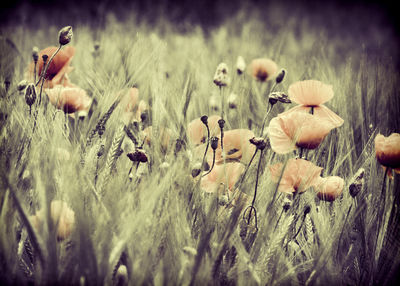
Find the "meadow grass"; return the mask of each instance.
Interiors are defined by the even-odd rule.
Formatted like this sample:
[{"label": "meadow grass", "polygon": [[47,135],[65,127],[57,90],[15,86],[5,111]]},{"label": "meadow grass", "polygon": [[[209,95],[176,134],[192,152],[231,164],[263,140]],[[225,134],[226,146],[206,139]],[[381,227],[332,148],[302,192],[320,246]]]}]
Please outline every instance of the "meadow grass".
[{"label": "meadow grass", "polygon": [[[71,118],[55,108],[43,93],[41,106],[33,105],[31,115],[23,94],[16,89],[29,62],[33,46],[44,47],[57,44],[58,27],[47,24],[39,29],[30,29],[22,25],[4,28],[3,34],[17,46],[19,55],[12,50],[1,54],[2,67],[12,63],[12,68],[2,69],[1,82],[10,81],[10,86],[2,85],[1,98],[0,276],[3,284],[73,285],[118,284],[115,277],[120,264],[126,265],[129,285],[261,285],[388,285],[393,283],[400,264],[399,217],[399,177],[383,182],[384,172],[375,158],[373,139],[379,133],[386,135],[400,130],[399,120],[398,71],[390,52],[369,50],[369,43],[355,47],[357,39],[340,38],[298,16],[266,27],[258,15],[239,13],[206,33],[198,26],[182,34],[164,19],[154,26],[132,24],[134,20],[121,23],[109,14],[104,29],[95,30],[85,25],[75,25],[72,44],[76,49],[70,80],[83,88],[95,101],[88,117],[82,120]],[[235,60],[240,55],[249,63],[252,58],[268,57],[287,70],[287,76],[275,90],[286,92],[289,85],[298,80],[315,79],[332,85],[336,96],[326,105],[345,120],[344,124],[330,133],[319,148],[308,153],[308,159],[323,168],[324,176],[339,176],[345,179],[344,194],[333,202],[320,201],[312,188],[300,196],[288,211],[283,211],[285,194],[279,192],[268,171],[268,165],[288,160],[292,155],[277,155],[270,149],[264,150],[255,205],[257,212],[257,231],[252,220],[249,226],[241,216],[253,197],[259,154],[255,158],[241,186],[241,191],[249,196],[248,202],[241,201],[233,209],[220,204],[217,194],[205,194],[191,175],[191,169],[201,158],[196,157],[186,135],[187,125],[193,119],[220,113],[209,106],[209,97],[221,95],[212,81],[216,66],[222,61],[228,64],[232,83],[223,90],[226,97],[233,91],[239,98],[239,106],[226,112],[226,129],[250,128],[258,135],[268,104],[268,91],[273,83],[258,84],[248,74],[236,75]],[[115,100],[115,92],[135,85],[139,87],[140,97],[150,105],[149,117],[138,126],[125,126],[121,119],[122,111],[118,106],[108,113]],[[75,228],[68,240],[57,242],[48,207],[53,199],[64,200],[75,211]],[[150,162],[133,165],[126,155],[145,140],[139,130],[148,125],[153,126],[152,146],[144,145]],[[365,169],[365,181],[360,193],[353,198],[348,190],[352,177],[361,168]],[[38,232],[28,218],[43,207],[47,212],[45,230]],[[162,148],[161,128],[169,128],[172,134],[167,151]],[[277,104],[268,116],[267,121],[286,109],[288,105]],[[100,121],[104,123],[105,131],[101,136],[97,133]],[[58,147],[68,150],[69,156],[61,156]],[[377,36],[384,43],[389,37],[383,33]],[[99,45],[98,53],[94,53],[94,43]],[[274,11],[276,20],[283,11]],[[381,193],[383,183],[386,191]]]}]

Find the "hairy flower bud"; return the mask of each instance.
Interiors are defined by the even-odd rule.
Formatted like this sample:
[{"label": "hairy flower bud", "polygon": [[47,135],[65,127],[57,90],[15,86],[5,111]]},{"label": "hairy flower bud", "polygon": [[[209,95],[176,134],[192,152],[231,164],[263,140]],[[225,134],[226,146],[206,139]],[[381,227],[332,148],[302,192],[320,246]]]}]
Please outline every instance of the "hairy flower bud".
[{"label": "hairy flower bud", "polygon": [[279,102],[284,103],[291,103],[291,101],[287,95],[282,92],[274,92],[269,94],[269,102],[272,106],[273,105],[279,101]]},{"label": "hairy flower bud", "polygon": [[17,90],[20,91],[22,91],[27,87],[28,83],[26,80],[23,80],[19,82],[17,86]]},{"label": "hairy flower bud", "polygon": [[286,74],[286,70],[285,69],[281,69],[277,76],[276,76],[275,80],[277,84],[281,83],[283,80]]},{"label": "hairy flower bud", "polygon": [[205,126],[206,125],[208,124],[208,116],[207,115],[203,115],[201,118],[201,120]]},{"label": "hairy flower bud", "polygon": [[59,31],[59,41],[60,45],[67,45],[71,40],[73,35],[72,28],[71,26],[67,26],[63,28]]},{"label": "hairy flower bud", "polygon": [[349,188],[349,192],[350,194],[353,198],[357,196],[360,191],[362,190],[364,182],[364,178],[365,170],[362,168],[360,168],[354,176],[350,182]]},{"label": "hairy flower bud", "polygon": [[229,72],[227,64],[223,63],[220,63],[217,67],[214,77],[214,82],[218,87],[227,86],[229,83]]},{"label": "hairy flower bud", "polygon": [[39,58],[39,51],[38,47],[34,46],[36,47],[33,47],[32,52],[32,57],[35,63],[37,63],[37,62]]},{"label": "hairy flower bud", "polygon": [[218,142],[219,138],[217,137],[211,137],[211,147],[214,151],[215,150],[218,148]]},{"label": "hairy flower bud", "polygon": [[249,140],[251,144],[255,145],[257,149],[262,150],[263,150],[267,147],[267,143],[265,139],[264,141],[264,138],[260,137],[256,138],[257,137],[254,137]]},{"label": "hairy flower bud", "polygon": [[236,65],[237,72],[239,75],[243,73],[246,67],[246,65],[243,57],[242,56],[238,56],[237,60]]},{"label": "hairy flower bud", "polygon": [[223,129],[225,124],[225,120],[221,119],[219,119],[218,122],[220,129]]}]

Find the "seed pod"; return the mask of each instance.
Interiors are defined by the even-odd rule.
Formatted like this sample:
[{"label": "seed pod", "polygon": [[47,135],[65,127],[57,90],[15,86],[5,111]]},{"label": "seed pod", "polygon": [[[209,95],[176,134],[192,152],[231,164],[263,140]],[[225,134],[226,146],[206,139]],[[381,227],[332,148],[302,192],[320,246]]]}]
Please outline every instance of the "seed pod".
[{"label": "seed pod", "polygon": [[240,75],[243,73],[246,67],[246,65],[243,57],[242,56],[238,56],[236,64],[237,73]]},{"label": "seed pod", "polygon": [[217,137],[211,137],[211,147],[214,151],[215,150],[218,148],[218,142],[219,138]]},{"label": "seed pod", "polygon": [[283,80],[286,74],[286,70],[285,69],[281,69],[277,76],[275,80],[277,84],[281,83]]},{"label": "seed pod", "polygon": [[25,97],[26,103],[30,106],[32,106],[33,105],[35,101],[37,96],[36,97],[36,92],[35,85],[32,83],[28,85],[25,90]]},{"label": "seed pod", "polygon": [[208,122],[208,116],[207,115],[203,115],[201,118],[201,120],[203,123],[203,124],[207,126]]},{"label": "seed pod", "polygon": [[224,128],[225,120],[221,119],[219,119],[218,122],[220,129],[223,129]]},{"label": "seed pod", "polygon": [[59,41],[60,45],[67,45],[71,40],[73,35],[72,28],[71,26],[67,26],[63,28],[59,31]]},{"label": "seed pod", "polygon": [[33,47],[32,52],[32,57],[35,63],[37,63],[37,62],[39,58],[39,51],[38,47]]},{"label": "seed pod", "polygon": [[228,85],[230,80],[229,77],[228,68],[227,64],[223,63],[220,63],[217,67],[214,77],[214,82],[218,87],[226,86]]},{"label": "seed pod", "polygon": [[264,150],[267,146],[267,144],[266,140],[263,140],[265,139],[261,137],[255,138],[257,137],[252,137],[254,138],[249,139],[250,143],[256,146],[256,148],[260,150]]}]

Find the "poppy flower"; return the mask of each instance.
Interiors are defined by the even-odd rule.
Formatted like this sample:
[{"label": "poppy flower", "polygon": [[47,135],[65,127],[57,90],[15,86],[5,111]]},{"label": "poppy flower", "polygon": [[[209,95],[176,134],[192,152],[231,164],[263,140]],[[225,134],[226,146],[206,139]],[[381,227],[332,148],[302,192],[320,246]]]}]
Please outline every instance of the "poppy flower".
[{"label": "poppy flower", "polygon": [[90,106],[93,100],[87,95],[86,91],[78,87],[66,87],[59,85],[53,88],[45,90],[51,103],[57,108],[62,110],[66,113],[74,113],[77,111],[89,111]]},{"label": "poppy flower", "polygon": [[[203,122],[202,123],[201,118],[197,118],[192,121],[188,124],[188,131],[187,131],[190,142],[195,145],[199,145],[206,142],[208,134],[207,133],[207,129]],[[214,136],[218,136],[219,132],[220,134],[220,129],[217,121],[221,119],[221,117],[217,115],[213,115],[213,116],[208,117],[208,125],[210,132],[210,137]]]},{"label": "poppy flower", "polygon": [[277,64],[273,61],[271,59],[263,58],[253,59],[249,66],[249,72],[251,76],[257,80],[263,82],[267,81],[274,77],[278,69]]},{"label": "poppy flower", "polygon": [[297,158],[289,159],[283,171],[284,164],[278,163],[269,167],[273,182],[278,182],[282,173],[282,177],[279,183],[278,190],[282,192],[290,194],[295,193],[300,193],[305,192],[308,188],[317,184],[318,183],[318,179],[323,168],[317,166],[310,162],[306,160]]},{"label": "poppy flower", "polygon": [[[57,227],[57,239],[60,241],[65,239],[69,237],[73,230],[75,222],[75,214],[73,210],[71,210],[65,202],[59,200],[51,201],[50,211],[50,215],[53,225]],[[29,217],[32,224],[36,231],[42,231],[43,223],[46,215],[43,209],[41,209],[34,215]]]},{"label": "poppy flower", "polygon": [[[69,79],[67,74],[73,70],[70,64],[75,53],[75,47],[69,46],[60,50],[53,59],[50,64],[46,73],[44,86],[47,88],[52,88],[57,85],[71,86]],[[38,79],[42,72],[44,68],[44,64],[42,56],[47,55],[49,61],[53,54],[57,51],[57,47],[53,46],[46,48],[39,52],[39,56],[36,68],[36,79]],[[34,80],[34,63],[32,62],[29,66],[28,70],[30,82]]]},{"label": "poppy flower", "polygon": [[236,183],[244,171],[245,167],[244,165],[236,162],[232,162],[234,163],[229,163],[225,165],[215,165],[211,172],[207,175],[201,179],[201,188],[208,193],[212,193],[217,191],[221,192],[221,190],[225,190],[224,184],[225,186],[227,182],[227,190],[232,191]]},{"label": "poppy flower", "polygon": [[331,99],[334,95],[333,89],[331,85],[328,85],[316,80],[306,80],[294,83],[289,86],[288,93],[290,100],[298,104],[299,105],[283,113],[284,114],[294,112],[302,112],[309,113],[312,106],[313,108],[313,114],[319,118],[327,121],[335,128],[341,126],[345,121],[323,104]]},{"label": "poppy flower", "polygon": [[389,168],[388,172],[390,177],[392,177],[391,169],[394,169],[395,173],[400,173],[400,133],[392,133],[390,136],[386,137],[379,133],[375,138],[375,149],[376,157],[379,163],[384,167]]},{"label": "poppy flower", "polygon": [[333,127],[330,123],[317,117],[307,113],[297,112],[292,112],[290,113],[281,114],[271,120],[268,130],[271,147],[277,154],[284,154],[296,149],[296,146],[301,148],[312,149],[316,149]]},{"label": "poppy flower", "polygon": [[[235,129],[224,132],[223,141],[223,145],[225,156],[225,161],[239,161],[245,164],[249,163],[256,149],[256,146],[250,143],[250,139],[256,136],[254,134],[251,130],[245,129]],[[216,164],[224,164],[224,159],[222,156],[222,152],[221,145],[219,142],[216,152],[216,156],[215,158]],[[207,162],[212,163],[212,150],[208,150],[208,158]],[[220,143],[220,134],[218,134],[219,141]]]},{"label": "poppy flower", "polygon": [[213,82],[218,86],[220,87],[229,85],[230,81],[229,74],[229,70],[227,64],[223,63],[220,63],[217,67],[214,77],[214,78]]},{"label": "poppy flower", "polygon": [[316,185],[317,195],[319,199],[331,202],[333,201],[341,195],[343,190],[344,184],[344,180],[341,178],[337,176],[330,176],[325,178],[319,177]]},{"label": "poppy flower", "polygon": [[[166,128],[159,128],[157,136],[157,138],[160,143],[161,147],[163,151],[167,151],[170,144],[172,135],[172,131],[170,129]],[[145,143],[149,146],[151,146],[155,140],[153,132],[153,128],[154,127],[150,126],[143,130],[143,134],[145,135]]]}]

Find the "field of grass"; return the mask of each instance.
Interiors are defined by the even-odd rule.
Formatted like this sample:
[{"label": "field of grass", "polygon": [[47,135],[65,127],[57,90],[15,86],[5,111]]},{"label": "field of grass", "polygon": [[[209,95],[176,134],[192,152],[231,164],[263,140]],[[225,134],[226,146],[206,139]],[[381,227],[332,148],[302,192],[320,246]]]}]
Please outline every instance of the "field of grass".
[{"label": "field of grass", "polygon": [[[360,12],[358,22],[347,18],[350,13],[328,11],[309,20],[304,11],[287,12],[281,6],[271,6],[270,10],[258,13],[244,10],[222,20],[220,24],[204,30],[199,26],[171,24],[168,19],[159,18],[155,23],[141,22],[133,16],[120,22],[115,14],[107,14],[101,29],[84,24],[64,23],[73,26],[72,46],[77,50],[71,64],[75,68],[69,75],[72,82],[85,90],[93,100],[88,116],[80,119],[76,113],[74,118],[55,108],[44,92],[29,109],[23,92],[17,90],[18,83],[24,78],[34,47],[58,46],[58,30],[63,27],[41,21],[34,29],[24,25],[4,25],[1,30],[0,159],[0,285],[7,285],[282,285],[394,285],[400,266],[400,191],[398,173],[390,181],[375,157],[374,140],[378,132],[386,136],[400,131],[400,110],[398,58],[394,32],[380,22],[383,17],[372,20]],[[307,153],[307,159],[323,169],[321,176],[340,176],[345,182],[343,194],[332,202],[319,200],[313,187],[299,195],[293,196],[277,191],[277,183],[270,178],[269,166],[298,156],[299,152],[280,155],[267,146],[260,161],[257,154],[238,187],[245,196],[239,196],[234,205],[227,203],[225,194],[204,192],[197,176],[193,178],[192,171],[202,160],[187,134],[189,122],[204,115],[221,115],[220,98],[234,93],[238,96],[235,109],[225,101],[225,131],[236,129],[250,129],[258,136],[268,105],[268,95],[274,81],[259,83],[247,73],[236,74],[236,58],[241,55],[248,65],[254,58],[269,57],[288,73],[275,90],[287,93],[289,85],[297,81],[313,79],[332,85],[335,95],[326,105],[344,120],[344,124],[332,130],[318,148]],[[139,89],[139,98],[149,106],[142,117],[129,125],[123,119],[123,109],[116,104],[116,93],[134,86]],[[54,200],[63,200],[74,211],[74,227],[66,239],[57,239],[56,227],[50,218],[50,203]],[[151,144],[143,144],[149,162],[133,164],[127,156],[148,139],[142,130],[152,125]],[[222,61],[228,65],[231,84],[221,89],[213,83],[215,70]],[[360,167],[365,170],[361,191],[354,197],[350,195],[349,186]],[[267,117],[266,127],[272,118],[296,105],[277,103]],[[257,218],[246,219],[245,209],[252,203],[256,183],[258,187],[255,203]],[[39,229],[29,217],[44,209],[44,225]],[[337,20],[326,23],[323,15]],[[167,141],[162,130],[169,130]],[[217,107],[209,103],[216,97]],[[231,191],[228,200],[237,195]]]}]

